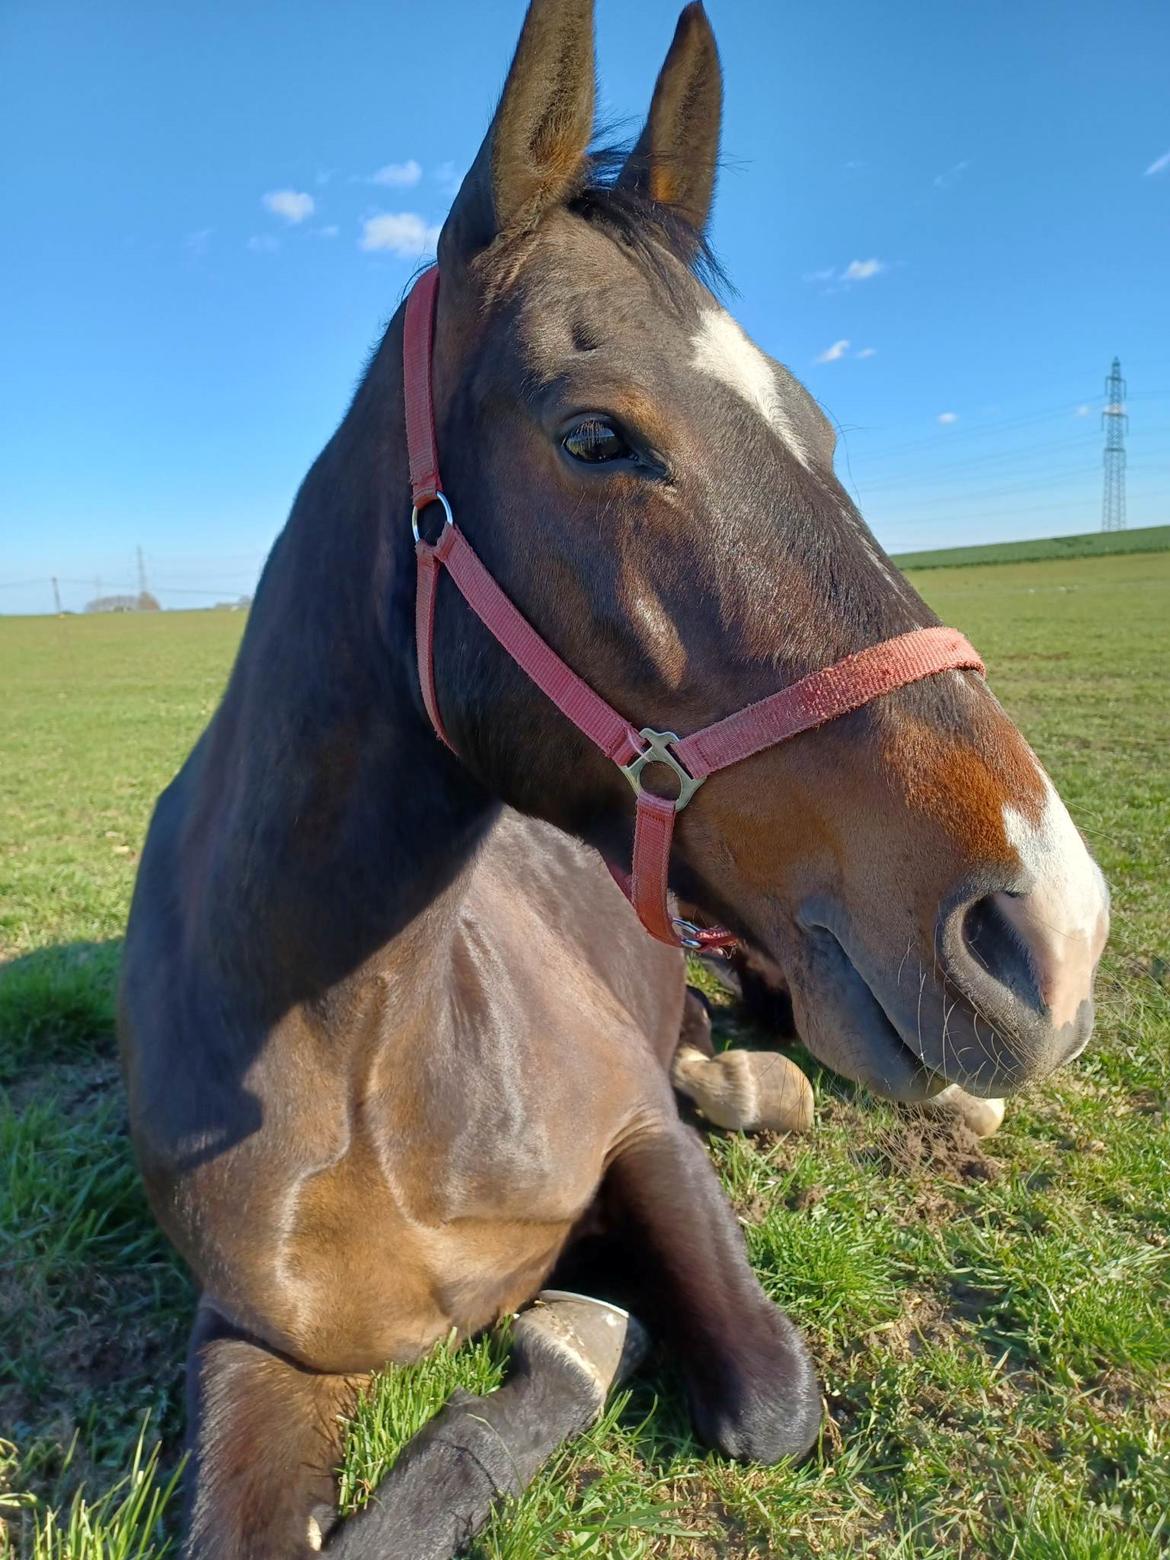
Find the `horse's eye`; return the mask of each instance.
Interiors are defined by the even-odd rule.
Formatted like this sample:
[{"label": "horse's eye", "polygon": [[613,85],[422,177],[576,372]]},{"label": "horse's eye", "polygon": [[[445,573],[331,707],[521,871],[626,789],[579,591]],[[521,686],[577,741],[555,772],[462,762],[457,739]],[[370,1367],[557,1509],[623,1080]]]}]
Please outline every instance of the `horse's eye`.
[{"label": "horse's eye", "polygon": [[575,424],[566,435],[563,441],[564,448],[574,459],[589,463],[601,463],[630,457],[632,453],[624,438],[612,424],[600,417],[587,417]]}]

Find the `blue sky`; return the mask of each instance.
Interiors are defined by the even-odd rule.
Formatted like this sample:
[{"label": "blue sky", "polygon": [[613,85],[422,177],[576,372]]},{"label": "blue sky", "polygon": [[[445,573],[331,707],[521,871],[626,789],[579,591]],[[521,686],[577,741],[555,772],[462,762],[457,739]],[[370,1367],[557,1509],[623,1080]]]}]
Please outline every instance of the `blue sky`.
[{"label": "blue sky", "polygon": [[[137,544],[165,606],[199,605],[249,589],[304,472],[342,414],[360,369],[484,132],[523,15],[520,0],[257,0],[174,5],[2,0],[0,142],[5,148],[0,293],[0,611],[47,610],[50,574],[61,576],[66,606],[133,579]],[[758,341],[800,375],[844,429],[837,465],[884,544],[896,549],[1093,529],[1099,523],[1102,384],[1115,353],[1130,383],[1129,524],[1170,521],[1170,9],[1154,0],[910,0],[801,5],[772,0],[708,0],[726,74],[725,160],[712,236],[738,290],[733,308]],[[597,0],[603,113],[636,129],[675,22],[674,0]]]}]

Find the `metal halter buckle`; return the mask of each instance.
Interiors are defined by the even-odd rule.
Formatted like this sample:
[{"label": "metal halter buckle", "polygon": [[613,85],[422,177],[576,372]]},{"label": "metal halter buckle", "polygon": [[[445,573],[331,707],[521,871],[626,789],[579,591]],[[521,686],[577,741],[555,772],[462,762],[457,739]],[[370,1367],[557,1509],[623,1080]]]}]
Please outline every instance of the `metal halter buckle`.
[{"label": "metal halter buckle", "polygon": [[675,916],[671,918],[671,923],[679,934],[679,940],[682,946],[689,950],[700,950],[703,946],[699,933],[702,929],[693,922],[684,918]]},{"label": "metal halter buckle", "polygon": [[669,744],[679,742],[679,736],[672,732],[663,732],[644,727],[639,734],[648,746],[626,765],[619,766],[637,796],[641,796],[644,789],[641,778],[642,772],[648,764],[661,763],[673,771],[679,783],[679,794],[674,800],[675,813],[682,812],[706,778],[694,778],[670,750]]},{"label": "metal halter buckle", "polygon": [[[445,527],[454,526],[453,512],[446,496],[442,491],[437,491],[430,500],[423,504],[422,509],[429,508],[432,503],[438,503],[442,506],[445,516]],[[412,507],[411,522],[412,533],[416,543],[423,540],[419,528],[419,520],[420,510],[417,505]]]}]

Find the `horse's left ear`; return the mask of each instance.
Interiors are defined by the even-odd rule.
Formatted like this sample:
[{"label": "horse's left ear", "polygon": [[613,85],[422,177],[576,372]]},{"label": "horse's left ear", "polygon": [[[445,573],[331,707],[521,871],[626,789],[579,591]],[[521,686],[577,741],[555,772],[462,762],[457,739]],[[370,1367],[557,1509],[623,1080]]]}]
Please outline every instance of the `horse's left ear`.
[{"label": "horse's left ear", "polygon": [[444,272],[457,273],[458,267],[502,237],[517,236],[533,230],[547,211],[571,196],[587,172],[586,153],[593,126],[595,87],[593,0],[530,0],[520,39],[492,125],[450,211],[440,239],[439,260]]},{"label": "horse's left ear", "polygon": [[701,0],[695,0],[682,11],[670,50],[658,78],[645,127],[620,176],[618,185],[638,190],[656,202],[676,209],[700,234],[705,229],[712,203],[718,159],[722,110],[722,76],[715,39]]}]

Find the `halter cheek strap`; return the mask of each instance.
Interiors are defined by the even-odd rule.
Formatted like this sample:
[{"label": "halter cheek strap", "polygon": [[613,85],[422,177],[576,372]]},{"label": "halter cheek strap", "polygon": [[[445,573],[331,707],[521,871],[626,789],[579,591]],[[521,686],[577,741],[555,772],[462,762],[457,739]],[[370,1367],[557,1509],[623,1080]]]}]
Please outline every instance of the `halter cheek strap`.
[{"label": "halter cheek strap", "polygon": [[[731,946],[736,938],[723,928],[701,928],[670,914],[669,863],[675,820],[709,775],[865,705],[881,695],[944,670],[985,670],[979,655],[959,632],[943,627],[919,629],[862,650],[684,738],[648,727],[638,730],[582,679],[532,627],[490,574],[458,527],[441,483],[434,419],[431,366],[439,269],[431,268],[416,281],[406,305],[403,352],[407,440],[413,505],[412,522],[417,562],[416,641],[419,679],[425,708],[438,737],[454,751],[442,723],[435,686],[433,644],[439,573],[444,570],[469,606],[509,655],[572,724],[620,768],[637,796],[631,878],[614,873],[646,930],[663,943],[695,949]],[[643,788],[642,772],[653,764],[671,769],[680,789],[672,800]],[[422,510],[437,502],[444,511],[444,527],[433,545],[421,536],[417,521]]]}]

